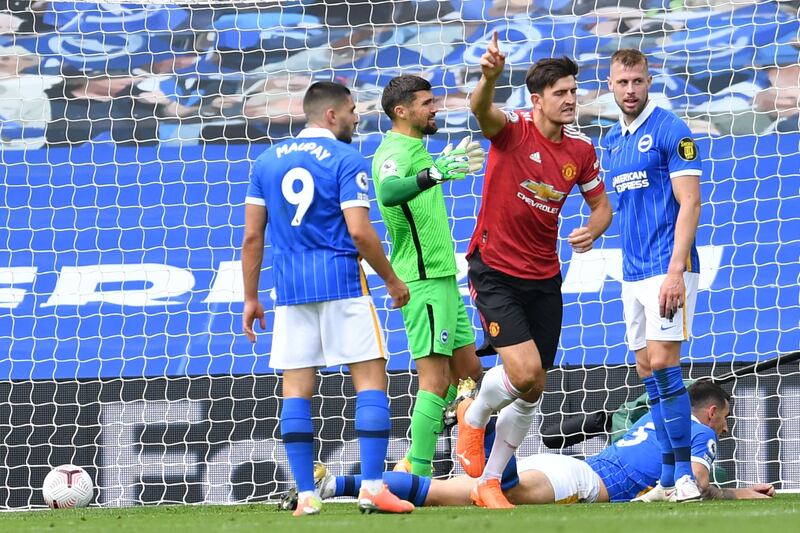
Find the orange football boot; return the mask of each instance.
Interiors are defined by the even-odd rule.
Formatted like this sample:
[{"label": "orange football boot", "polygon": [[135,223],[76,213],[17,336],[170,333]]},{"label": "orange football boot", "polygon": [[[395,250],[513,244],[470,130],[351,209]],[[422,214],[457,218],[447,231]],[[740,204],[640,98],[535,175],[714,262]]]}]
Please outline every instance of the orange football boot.
[{"label": "orange football boot", "polygon": [[465,472],[471,477],[476,478],[480,477],[483,473],[485,466],[485,451],[484,442],[485,428],[473,428],[465,420],[465,415],[467,408],[475,401],[471,398],[466,398],[459,404],[457,409],[458,433],[456,455]]},{"label": "orange football boot", "polygon": [[500,480],[493,478],[481,483],[477,483],[473,488],[470,494],[470,498],[476,506],[483,507],[489,509],[512,509],[516,506],[511,504],[502,492]]},{"label": "orange football boot", "polygon": [[358,502],[358,507],[361,513],[369,514],[374,513],[410,513],[416,508],[412,503],[401,499],[389,491],[388,487],[384,484],[382,490],[376,494],[372,494],[367,490],[362,488],[359,493]]}]

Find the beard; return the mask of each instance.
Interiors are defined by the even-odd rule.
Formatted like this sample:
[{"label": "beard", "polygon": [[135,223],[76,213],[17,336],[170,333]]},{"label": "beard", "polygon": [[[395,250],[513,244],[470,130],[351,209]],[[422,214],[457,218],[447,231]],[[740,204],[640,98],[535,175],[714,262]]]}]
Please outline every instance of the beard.
[{"label": "beard", "polygon": [[336,139],[347,144],[352,144],[353,130],[342,130],[336,135]]},{"label": "beard", "polygon": [[639,101],[637,106],[631,111],[626,111],[624,105],[625,105],[624,100],[618,101],[616,102],[621,112],[627,117],[634,120],[640,115],[646,106],[649,100],[650,99],[646,98]]},{"label": "beard", "polygon": [[426,123],[426,124],[422,129],[422,133],[425,135],[431,135],[435,134],[438,130],[438,126],[434,123],[432,126],[430,123]]}]

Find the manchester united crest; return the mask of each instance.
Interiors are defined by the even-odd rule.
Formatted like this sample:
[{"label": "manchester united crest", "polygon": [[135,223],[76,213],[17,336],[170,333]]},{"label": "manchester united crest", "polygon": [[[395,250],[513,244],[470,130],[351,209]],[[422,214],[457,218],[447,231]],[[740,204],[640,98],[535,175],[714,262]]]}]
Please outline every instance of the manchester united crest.
[{"label": "manchester united crest", "polygon": [[496,337],[499,335],[500,331],[500,327],[498,323],[496,322],[491,322],[489,325],[489,333],[491,337]]},{"label": "manchester united crest", "polygon": [[562,175],[565,180],[570,181],[577,177],[577,165],[573,162],[569,162],[564,164],[562,168]]}]

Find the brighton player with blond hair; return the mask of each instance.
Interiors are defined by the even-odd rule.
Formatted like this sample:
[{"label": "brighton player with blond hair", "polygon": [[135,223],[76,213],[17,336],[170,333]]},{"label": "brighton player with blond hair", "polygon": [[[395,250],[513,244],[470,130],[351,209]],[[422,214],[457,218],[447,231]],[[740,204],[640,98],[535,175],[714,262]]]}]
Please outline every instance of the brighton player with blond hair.
[{"label": "brighton player with blond hair", "polygon": [[689,398],[683,383],[680,362],[681,342],[688,340],[692,325],[699,280],[699,261],[695,241],[701,206],[699,181],[702,173],[702,161],[688,126],[673,113],[656,105],[648,97],[652,81],[646,56],[636,49],[621,49],[612,55],[608,85],[620,110],[620,119],[603,138],[602,145],[605,149],[604,168],[609,184],[617,191],[623,263],[622,296],[628,346],[635,354],[637,370],[646,387],[662,454],[662,470],[658,485],[652,491],[636,500],[645,502],[671,499],[689,501],[702,498],[692,471],[690,443],[692,422]]}]

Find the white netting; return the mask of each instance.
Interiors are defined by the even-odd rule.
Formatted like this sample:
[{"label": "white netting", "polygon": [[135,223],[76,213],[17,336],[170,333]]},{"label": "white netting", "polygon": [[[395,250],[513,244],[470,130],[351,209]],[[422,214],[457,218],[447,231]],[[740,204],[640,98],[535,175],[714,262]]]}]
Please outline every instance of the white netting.
[{"label": "white netting", "polygon": [[[566,54],[579,62],[579,125],[596,140],[616,119],[617,110],[605,83],[610,55],[620,47],[637,47],[649,55],[654,82],[651,98],[688,120],[707,162],[702,182],[703,208],[698,238],[702,269],[694,336],[684,360],[688,377],[719,375],[747,362],[766,360],[800,348],[800,102],[799,1],[647,0],[452,1],[300,0],[296,1],[173,3],[6,2],[0,17],[0,413],[0,508],[43,505],[40,483],[51,466],[70,462],[87,468],[100,489],[99,504],[265,500],[288,487],[289,473],[277,433],[278,384],[267,357],[271,335],[263,333],[254,351],[239,332],[242,295],[239,257],[248,166],[267,146],[302,129],[301,100],[306,87],[317,79],[338,80],[353,88],[361,119],[356,144],[369,158],[389,124],[379,107],[382,86],[399,73],[418,73],[430,79],[440,100],[440,133],[428,141],[432,152],[468,133],[481,137],[465,102],[479,76],[478,59],[495,29],[509,60],[495,99],[506,108],[528,107],[524,76],[532,60]],[[558,368],[551,373],[543,408],[544,426],[558,426],[564,416],[613,409],[643,393],[624,342],[620,296],[621,258],[615,224],[590,253],[575,257],[563,246],[565,313]],[[733,388],[736,422],[720,449],[720,464],[731,481],[773,481],[785,488],[800,488],[797,396],[800,379],[797,362],[739,380]],[[339,473],[355,468],[352,389],[340,371],[325,374],[314,410],[320,434],[319,457]],[[370,277],[389,341],[394,432],[389,462],[403,455],[414,384],[400,314],[386,310],[384,289]],[[464,290],[466,264],[463,258],[479,206],[482,175],[446,190]],[[561,236],[580,224],[588,214],[576,194],[563,209]],[[438,474],[451,471],[450,439],[442,438],[436,464]],[[567,449],[567,453],[588,454],[600,449],[606,440],[597,438]],[[534,430],[520,453],[545,449]],[[266,304],[271,275],[268,267],[262,277]]]}]

